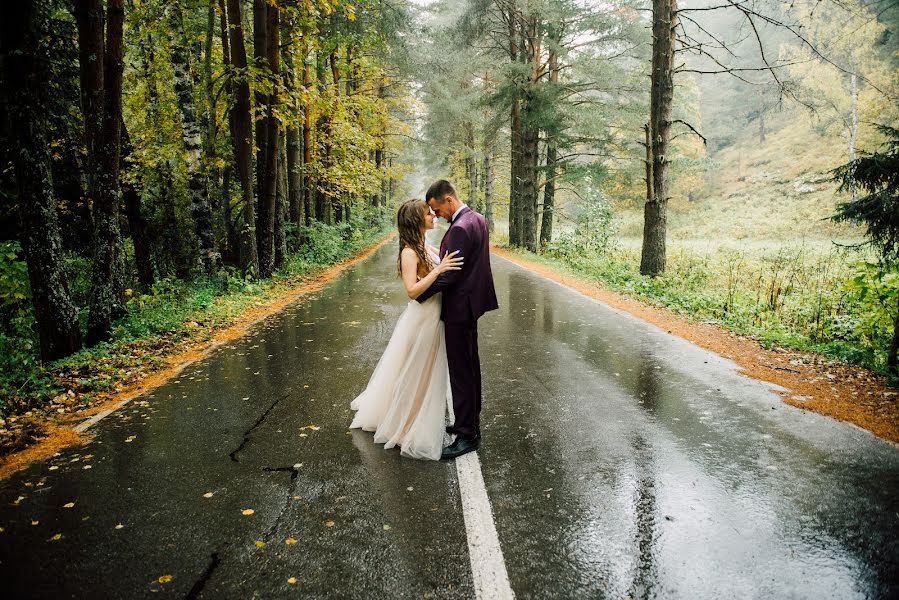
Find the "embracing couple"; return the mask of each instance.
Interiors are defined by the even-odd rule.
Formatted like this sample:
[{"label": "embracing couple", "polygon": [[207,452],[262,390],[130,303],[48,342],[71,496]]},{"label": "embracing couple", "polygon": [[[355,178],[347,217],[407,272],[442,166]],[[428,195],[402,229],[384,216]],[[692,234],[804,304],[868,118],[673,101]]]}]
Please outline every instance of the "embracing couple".
[{"label": "embracing couple", "polygon": [[[488,230],[485,218],[462,203],[448,180],[439,180],[428,189],[425,200],[408,200],[399,207],[397,217],[399,240],[398,270],[408,295],[412,299],[398,321],[393,334],[366,388],[350,405],[356,414],[350,427],[375,432],[374,441],[387,447],[400,446],[402,456],[425,459],[452,459],[478,449],[480,444],[481,378],[476,321],[486,312],[498,308],[490,264]],[[427,243],[426,233],[433,228],[439,216],[450,223],[438,250]]]}]

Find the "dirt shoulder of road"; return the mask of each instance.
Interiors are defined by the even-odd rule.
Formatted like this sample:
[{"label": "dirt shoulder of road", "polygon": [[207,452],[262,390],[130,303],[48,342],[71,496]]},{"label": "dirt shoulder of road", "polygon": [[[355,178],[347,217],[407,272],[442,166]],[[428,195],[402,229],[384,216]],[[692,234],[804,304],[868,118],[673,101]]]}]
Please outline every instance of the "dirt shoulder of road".
[{"label": "dirt shoulder of road", "polygon": [[786,388],[787,392],[774,390],[790,405],[852,423],[891,443],[899,443],[899,392],[888,387],[886,378],[874,372],[811,353],[782,348],[765,349],[758,341],[710,324],[694,322],[669,310],[651,305],[606,289],[594,281],[554,269],[503,248],[493,247],[492,252],[520,266],[651,323],[670,333],[734,361],[744,375]]},{"label": "dirt shoulder of road", "polygon": [[245,335],[254,324],[282,310],[303,296],[320,290],[348,268],[366,259],[396,235],[391,233],[369,248],[350,258],[312,274],[298,285],[285,289],[273,297],[252,307],[221,328],[217,329],[210,339],[199,342],[188,340],[170,347],[166,353],[164,365],[152,373],[141,373],[115,392],[97,397],[90,405],[57,418],[47,417],[35,425],[44,432],[44,436],[22,449],[0,457],[0,479],[5,478],[33,462],[47,459],[66,447],[87,442],[91,436],[76,431],[77,425],[102,412],[115,410],[132,399],[160,386],[181,372],[185,367],[205,357],[216,347]]}]

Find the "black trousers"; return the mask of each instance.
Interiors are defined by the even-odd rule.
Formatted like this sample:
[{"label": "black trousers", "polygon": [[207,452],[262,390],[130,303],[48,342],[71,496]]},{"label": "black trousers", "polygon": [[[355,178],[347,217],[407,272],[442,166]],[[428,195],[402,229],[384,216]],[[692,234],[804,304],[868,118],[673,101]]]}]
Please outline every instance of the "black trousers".
[{"label": "black trousers", "polygon": [[466,438],[480,437],[480,417],[482,394],[480,362],[478,348],[477,321],[461,323],[445,323],[445,338],[455,418],[454,424],[446,428],[448,432]]}]

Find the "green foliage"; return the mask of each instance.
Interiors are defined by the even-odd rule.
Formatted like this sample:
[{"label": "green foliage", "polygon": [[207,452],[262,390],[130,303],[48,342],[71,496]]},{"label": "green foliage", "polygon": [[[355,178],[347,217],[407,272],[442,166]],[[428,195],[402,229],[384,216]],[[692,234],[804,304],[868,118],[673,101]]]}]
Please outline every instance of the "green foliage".
[{"label": "green foliage", "polygon": [[574,231],[564,231],[545,246],[544,252],[557,258],[570,259],[585,255],[596,256],[604,256],[613,246],[613,237],[615,233],[612,210],[607,203],[589,203],[579,214]]},{"label": "green foliage", "polygon": [[856,273],[847,281],[846,286],[849,293],[848,302],[856,308],[854,318],[847,323],[848,333],[869,346],[882,346],[892,335],[899,297],[899,271],[896,267],[888,268],[881,263],[868,261],[859,263]]},{"label": "green foliage", "polygon": [[866,226],[866,235],[885,259],[894,262],[899,261],[899,129],[881,125],[877,127],[888,139],[883,152],[866,153],[861,157],[834,170],[834,179],[840,183],[840,191],[849,191],[856,185],[867,194],[839,205],[834,220],[842,221],[861,222]]},{"label": "green foliage", "polygon": [[[635,248],[613,247],[590,253],[581,241],[578,249],[566,247],[564,242],[546,252],[541,260],[569,268],[577,274],[595,280],[616,291],[639,298],[699,321],[716,324],[741,334],[753,337],[768,346],[780,346],[815,352],[883,372],[886,368],[886,353],[899,300],[899,272],[875,262],[857,262],[857,253],[799,244],[772,248],[737,249],[722,247],[712,251],[679,244],[671,244],[668,272],[652,279],[639,274],[639,252]],[[575,236],[567,235],[559,239],[570,240]]]}]

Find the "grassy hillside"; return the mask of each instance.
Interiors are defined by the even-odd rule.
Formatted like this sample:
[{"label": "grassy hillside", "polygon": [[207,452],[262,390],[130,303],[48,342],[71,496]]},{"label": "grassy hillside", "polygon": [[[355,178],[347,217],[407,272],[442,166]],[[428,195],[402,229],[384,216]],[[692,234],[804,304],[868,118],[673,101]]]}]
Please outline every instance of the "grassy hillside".
[{"label": "grassy hillside", "polygon": [[[707,158],[704,171],[701,166],[694,167],[694,173],[673,173],[673,194],[669,211],[669,234],[672,240],[702,239],[723,242],[731,240],[774,240],[787,243],[807,239],[858,239],[862,232],[857,227],[832,223],[828,218],[841,198],[829,178],[828,171],[847,160],[846,140],[831,130],[824,136],[816,130],[809,119],[798,110],[770,116],[765,144],[759,143],[757,126],[748,127],[737,136],[735,143]],[[642,212],[635,210],[618,211],[618,231],[623,238],[640,237],[642,233]],[[692,191],[694,200],[687,199]]]}]

